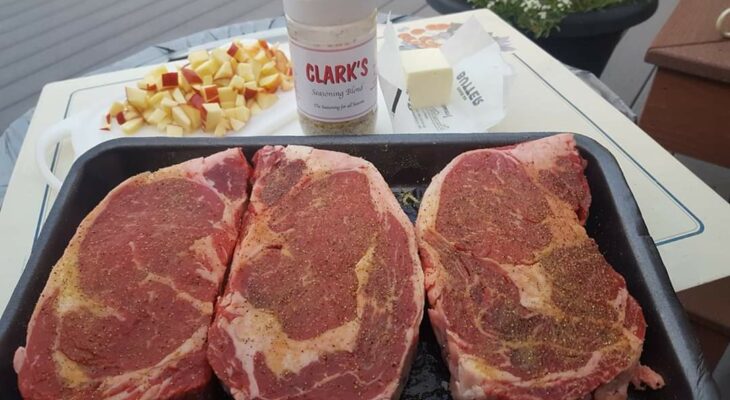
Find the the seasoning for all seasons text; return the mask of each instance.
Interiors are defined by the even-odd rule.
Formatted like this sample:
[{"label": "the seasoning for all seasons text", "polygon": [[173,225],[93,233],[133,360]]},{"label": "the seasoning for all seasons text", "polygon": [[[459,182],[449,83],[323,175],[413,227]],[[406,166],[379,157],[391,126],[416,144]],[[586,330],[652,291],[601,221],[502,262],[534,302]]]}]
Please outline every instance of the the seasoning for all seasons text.
[{"label": "the seasoning for all seasons text", "polygon": [[377,111],[376,30],[376,11],[374,0],[284,0],[294,77],[296,96],[300,122],[306,134],[365,134],[374,132]]}]

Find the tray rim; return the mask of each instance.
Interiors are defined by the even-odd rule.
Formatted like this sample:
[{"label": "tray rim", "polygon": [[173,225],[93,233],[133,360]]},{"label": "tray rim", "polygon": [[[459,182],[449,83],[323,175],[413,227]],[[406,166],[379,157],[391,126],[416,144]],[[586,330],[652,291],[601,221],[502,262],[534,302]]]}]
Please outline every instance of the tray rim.
[{"label": "tray rim", "polygon": [[652,264],[652,268],[641,268],[641,274],[647,286],[653,288],[651,296],[659,309],[667,310],[671,315],[661,312],[659,317],[668,331],[675,331],[669,338],[673,352],[679,360],[698,359],[698,365],[691,369],[683,364],[678,364],[689,382],[698,382],[696,386],[702,393],[694,393],[698,399],[719,399],[719,391],[704,363],[704,358],[674,290],[657,248],[649,233],[638,205],[613,154],[593,138],[573,132],[515,132],[511,133],[413,134],[392,134],[349,136],[269,136],[170,138],[164,137],[129,137],[113,139],[96,145],[77,158],[70,169],[32,249],[23,272],[0,318],[0,343],[2,343],[19,317],[21,306],[20,302],[41,265],[40,261],[43,244],[49,240],[54,226],[62,222],[62,210],[66,207],[87,163],[108,152],[126,148],[145,147],[179,148],[260,146],[293,144],[316,147],[359,145],[375,146],[404,145],[477,145],[482,144],[484,148],[497,147],[533,140],[561,133],[573,134],[580,152],[587,151],[601,161],[601,169],[605,176],[616,175],[621,179],[608,181],[613,202],[621,202],[621,207],[617,207],[617,213],[623,226],[627,228],[628,245],[637,256],[637,263],[644,259]]}]

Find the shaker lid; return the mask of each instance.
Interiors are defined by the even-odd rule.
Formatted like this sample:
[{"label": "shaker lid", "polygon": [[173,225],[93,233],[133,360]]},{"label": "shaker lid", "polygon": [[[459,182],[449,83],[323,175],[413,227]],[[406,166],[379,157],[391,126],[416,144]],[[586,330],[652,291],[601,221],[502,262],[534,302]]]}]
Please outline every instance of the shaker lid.
[{"label": "shaker lid", "polygon": [[376,4],[375,0],[283,0],[283,4],[284,10],[288,17],[295,21],[306,25],[325,26],[332,26],[352,23],[370,16],[376,8]]}]

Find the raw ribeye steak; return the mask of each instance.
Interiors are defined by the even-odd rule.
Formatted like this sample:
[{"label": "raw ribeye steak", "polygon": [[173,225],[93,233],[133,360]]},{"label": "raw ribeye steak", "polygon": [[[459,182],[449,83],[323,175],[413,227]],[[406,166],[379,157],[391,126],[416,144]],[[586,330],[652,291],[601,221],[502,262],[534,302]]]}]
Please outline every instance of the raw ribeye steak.
[{"label": "raw ribeye steak", "polygon": [[627,291],[624,279],[607,263],[583,227],[591,197],[584,172],[585,161],[578,155],[572,135],[562,134],[505,148],[470,151],[455,158],[433,179],[422,200],[417,221],[417,235],[424,269],[430,320],[443,351],[451,373],[451,392],[457,399],[583,399],[593,393],[594,399],[625,399],[628,381],[659,386],[662,378],[639,364],[646,327],[641,308]]},{"label": "raw ribeye steak", "polygon": [[235,246],[245,202],[250,168],[239,149],[232,149],[205,158],[191,160],[156,172],[137,175],[117,186],[81,223],[61,258],[54,267],[29,322],[26,346],[15,353],[15,364],[21,393],[25,399],[158,399],[179,398],[205,391],[213,374],[206,360],[206,337],[216,299]]},{"label": "raw ribeye steak", "polygon": [[216,374],[236,399],[385,399],[397,396],[404,383],[415,349],[423,306],[423,279],[413,228],[378,171],[368,162],[345,154],[299,146],[262,148],[254,158],[255,172],[251,198],[225,290],[216,307],[216,317],[209,333],[208,358]]}]

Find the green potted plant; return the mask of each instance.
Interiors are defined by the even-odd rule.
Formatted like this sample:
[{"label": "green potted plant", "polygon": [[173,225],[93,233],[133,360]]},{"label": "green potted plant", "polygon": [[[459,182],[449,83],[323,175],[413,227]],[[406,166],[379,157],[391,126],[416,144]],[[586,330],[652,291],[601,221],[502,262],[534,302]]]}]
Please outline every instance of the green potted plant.
[{"label": "green potted plant", "polygon": [[559,60],[567,64],[590,71],[599,77],[619,40],[627,29],[648,19],[656,10],[659,0],[427,0],[433,8],[442,13],[465,11],[474,8],[488,8],[510,23]]}]

